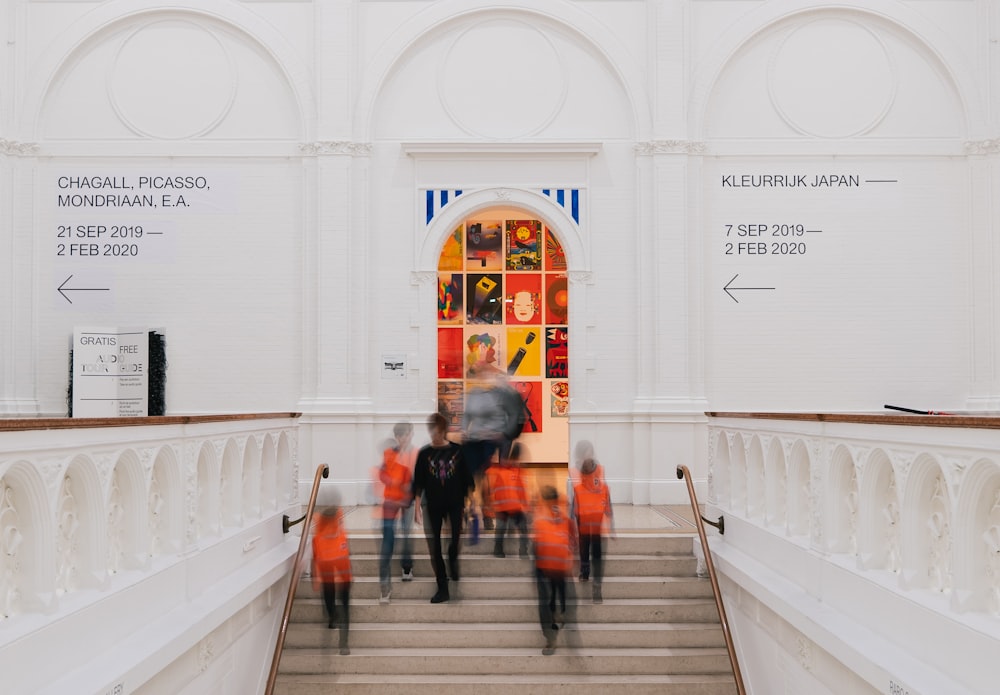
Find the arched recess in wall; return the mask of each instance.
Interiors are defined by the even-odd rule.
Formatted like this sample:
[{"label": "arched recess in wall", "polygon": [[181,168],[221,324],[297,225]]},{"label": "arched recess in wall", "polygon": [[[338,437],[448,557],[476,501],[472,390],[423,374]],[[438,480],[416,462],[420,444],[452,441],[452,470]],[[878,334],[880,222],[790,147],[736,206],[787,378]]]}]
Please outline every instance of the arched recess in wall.
[{"label": "arched recess in wall", "polygon": [[[568,258],[558,228],[536,213],[540,196],[532,195],[533,209],[511,204],[510,198],[479,194],[478,199],[490,201],[488,205],[464,204],[469,214],[455,224],[441,242],[437,258],[436,354],[438,411],[447,416],[452,430],[461,430],[468,393],[478,388],[488,388],[505,378],[518,393],[524,405],[525,423],[520,440],[528,449],[524,461],[561,464],[569,461],[570,370],[571,294],[568,279]],[[434,229],[447,228],[442,221]]]},{"label": "arched recess in wall", "polygon": [[939,461],[930,454],[921,454],[915,460],[907,476],[903,492],[901,516],[903,530],[901,582],[906,589],[923,588],[944,592],[952,589],[952,547],[953,517],[951,496],[946,478]]},{"label": "arched recess in wall", "polygon": [[148,536],[149,532],[148,501],[144,474],[137,454],[132,450],[126,450],[120,455],[112,473],[106,506],[107,514],[108,570],[110,574],[116,574],[125,570],[144,568],[148,563]]},{"label": "arched recess in wall", "polygon": [[[354,121],[360,129],[355,139],[364,140],[395,136],[377,121],[379,114],[400,113],[385,101],[385,93],[394,91],[391,81],[398,80],[404,84],[397,97],[405,102],[404,117],[424,138],[469,137],[470,132],[461,132],[460,124],[467,125],[463,105],[449,105],[448,86],[439,82],[443,62],[455,41],[463,38],[481,47],[495,39],[487,33],[472,37],[468,29],[505,21],[524,37],[534,32],[542,39],[531,44],[515,62],[493,61],[492,51],[475,50],[455,63],[461,72],[482,70],[481,60],[488,60],[488,74],[497,75],[499,80],[477,80],[485,85],[515,83],[532,86],[545,74],[558,74],[571,65],[579,65],[579,74],[571,67],[560,84],[578,85],[579,94],[567,93],[563,115],[570,114],[585,130],[583,137],[599,137],[593,114],[607,113],[609,94],[621,94],[626,133],[618,135],[631,139],[646,137],[652,126],[644,73],[620,39],[592,15],[558,0],[516,0],[500,8],[488,0],[446,0],[430,5],[388,37],[368,65],[361,84]],[[414,100],[406,95],[416,93],[441,95],[443,103],[428,105],[437,111],[426,114],[414,110]],[[547,126],[560,127],[558,113],[552,119],[541,120],[516,134],[544,137]],[[489,101],[494,114],[506,107],[501,98]],[[542,91],[542,100],[557,110],[553,95]],[[436,124],[449,124],[449,132],[432,132]],[[410,69],[414,77],[399,78],[402,69]],[[586,92],[598,100],[589,109]],[[503,139],[513,136],[493,132],[492,137]],[[479,123],[470,129],[484,134]]]},{"label": "arched recess in wall", "polygon": [[0,580],[0,620],[25,611],[40,611],[51,603],[55,586],[55,556],[53,518],[45,485],[34,466],[26,462],[15,462],[5,468],[0,468],[0,550],[5,556],[5,570]]},{"label": "arched recess in wall", "polygon": [[[955,45],[948,35],[920,13],[890,0],[873,0],[861,8],[802,7],[801,3],[772,1],[746,13],[739,22],[713,42],[712,48],[696,69],[687,115],[694,139],[710,139],[725,132],[724,137],[736,137],[751,132],[755,137],[800,138],[876,137],[897,134],[965,138],[971,133],[987,132],[987,119],[974,77],[975,72],[961,46]],[[824,32],[832,51],[813,42],[814,54],[820,61],[835,60],[842,50],[847,61],[840,68],[859,67],[861,80],[852,80],[842,87],[857,91],[860,100],[845,99],[833,89],[823,97],[831,102],[823,111],[828,117],[843,109],[841,115],[854,116],[857,127],[849,132],[824,132],[820,121],[805,122],[823,114],[809,113],[808,105],[790,101],[795,95],[777,95],[773,90],[740,88],[771,82],[765,72],[775,69],[774,55],[754,57],[755,52],[769,53],[790,35],[816,22],[827,22],[834,32]],[[850,33],[870,46],[878,68],[855,62],[852,55],[837,33]],[[899,64],[918,66],[928,78],[900,82],[892,69]],[[945,117],[930,127],[918,114],[926,108],[912,108],[932,101]],[[734,99],[740,102],[740,114],[754,114],[753,118],[723,120]],[[816,79],[821,69],[802,71]],[[892,86],[891,93],[878,91],[877,86]],[[800,97],[809,99],[808,90],[799,90]],[[863,113],[856,110],[864,106],[873,107]],[[930,84],[936,92],[927,93]]]},{"label": "arched recess in wall", "polygon": [[747,446],[742,433],[738,433],[733,436],[730,451],[731,455],[730,472],[731,510],[742,516],[747,514],[748,475],[747,458]]},{"label": "arched recess in wall", "polygon": [[809,537],[810,525],[810,501],[814,499],[811,484],[811,465],[808,450],[803,440],[796,440],[791,447],[788,470],[788,500],[787,504],[788,514],[788,533],[794,537]]},{"label": "arched recess in wall", "polygon": [[[28,84],[23,115],[25,128],[35,139],[180,138],[207,138],[231,139],[246,136],[257,138],[300,139],[313,129],[314,99],[309,71],[283,35],[259,15],[231,3],[214,0],[175,3],[169,8],[135,8],[135,2],[117,0],[105,3],[78,18],[40,55]],[[176,124],[162,119],[177,115],[164,105],[178,98],[195,106]],[[87,118],[81,118],[79,103],[88,104]],[[147,71],[171,71],[158,80]],[[188,45],[189,50],[177,52],[176,45]],[[157,53],[166,51],[165,60],[157,60]]]},{"label": "arched recess in wall", "polygon": [[869,569],[884,569],[898,572],[900,558],[899,535],[900,509],[895,474],[888,456],[882,449],[876,449],[869,455],[860,487],[859,534],[859,561],[862,568]]},{"label": "arched recess in wall", "polygon": [[261,453],[261,471],[260,488],[258,494],[261,501],[262,511],[269,511],[275,509],[281,496],[281,491],[279,485],[277,453],[275,446],[275,435],[269,433],[264,436]]},{"label": "arched recess in wall", "polygon": [[786,508],[787,502],[787,471],[785,457],[781,439],[774,436],[768,446],[765,458],[765,465],[764,480],[765,484],[764,507],[764,520],[768,526],[785,527],[787,516]]},{"label": "arched recess in wall", "polygon": [[747,517],[753,519],[758,519],[763,517],[765,513],[765,467],[763,446],[759,436],[753,435],[750,439],[747,456],[747,477],[746,481]]},{"label": "arched recess in wall", "polygon": [[220,469],[215,449],[210,442],[205,442],[199,452],[197,462],[196,499],[195,517],[193,523],[196,538],[203,538],[219,533],[220,529]]},{"label": "arched recess in wall", "polygon": [[149,536],[149,554],[154,557],[164,554],[180,552],[183,546],[183,507],[185,500],[181,478],[181,474],[175,451],[169,446],[165,446],[156,454],[150,477],[148,511],[150,531]]},{"label": "arched recess in wall", "polygon": [[730,454],[728,437],[724,430],[720,430],[715,438],[715,449],[712,461],[710,494],[714,494],[714,501],[723,509],[727,509],[731,506],[730,489]]},{"label": "arched recess in wall", "polygon": [[825,491],[827,515],[827,527],[828,550],[835,553],[855,554],[857,550],[858,494],[857,469],[853,457],[846,447],[838,446],[831,455],[827,487]]},{"label": "arched recess in wall", "polygon": [[259,517],[261,509],[261,459],[260,450],[256,438],[251,436],[247,438],[244,446],[242,492],[242,512],[245,517],[255,518]]},{"label": "arched recess in wall", "polygon": [[981,459],[974,464],[963,477],[956,507],[954,543],[954,602],[957,609],[963,611],[982,611],[1000,616],[1000,465],[990,459]]},{"label": "arched recess in wall", "polygon": [[56,590],[62,594],[82,589],[102,588],[106,581],[106,529],[105,506],[99,474],[93,461],[88,456],[78,455],[71,460],[59,484],[56,505]]},{"label": "arched recess in wall", "polygon": [[222,526],[240,526],[242,521],[243,463],[240,448],[235,439],[229,439],[226,443],[223,453],[219,481],[220,517]]}]

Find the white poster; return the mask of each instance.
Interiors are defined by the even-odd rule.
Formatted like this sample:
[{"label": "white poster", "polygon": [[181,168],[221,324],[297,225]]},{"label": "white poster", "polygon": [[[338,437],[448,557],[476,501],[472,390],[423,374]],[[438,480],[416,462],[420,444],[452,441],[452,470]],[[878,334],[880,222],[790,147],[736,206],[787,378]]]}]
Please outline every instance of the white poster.
[{"label": "white poster", "polygon": [[143,328],[78,328],[74,331],[73,354],[73,417],[142,417],[148,415],[148,330]]}]

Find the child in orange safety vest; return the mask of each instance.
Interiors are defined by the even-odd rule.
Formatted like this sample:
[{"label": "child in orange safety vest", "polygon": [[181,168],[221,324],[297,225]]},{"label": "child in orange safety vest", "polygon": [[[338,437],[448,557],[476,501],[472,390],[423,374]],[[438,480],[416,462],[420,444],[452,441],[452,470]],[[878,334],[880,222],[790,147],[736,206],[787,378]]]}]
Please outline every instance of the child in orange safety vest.
[{"label": "child in orange safety vest", "polygon": [[[316,516],[312,541],[313,559],[312,580],[314,589],[322,593],[329,620],[328,627],[332,629],[339,626],[339,654],[349,655],[348,638],[350,619],[350,589],[352,578],[349,542],[344,525],[342,511],[336,506],[328,506]],[[336,608],[338,598],[342,606],[339,614]]]},{"label": "child in orange safety vest", "polygon": [[504,546],[504,538],[509,529],[511,535],[516,527],[520,533],[520,545],[519,554],[521,558],[528,558],[528,537],[526,513],[528,506],[527,491],[519,461],[521,456],[521,444],[514,441],[508,455],[487,469],[485,476],[496,520],[495,544],[493,553],[495,557],[505,557]]},{"label": "child in orange safety vest", "polygon": [[545,485],[541,491],[541,501],[535,512],[533,520],[533,532],[540,621],[542,631],[546,641],[542,654],[549,655],[554,653],[559,624],[556,619],[557,604],[560,613],[565,619],[566,607],[566,581],[572,570],[573,561],[574,523],[560,503],[558,493],[552,485]]},{"label": "child in orange safety vest", "polygon": [[[405,465],[397,448],[386,448],[383,452],[383,462],[377,473],[383,490],[383,500],[381,509],[383,536],[380,551],[379,571],[380,579],[380,603],[389,603],[391,595],[391,561],[395,544],[396,522],[412,504],[412,469]],[[412,569],[412,559],[404,552],[404,567],[408,560]]]},{"label": "child in orange safety vest", "polygon": [[580,581],[589,581],[593,570],[592,596],[595,602],[602,602],[603,558],[603,548],[605,524],[613,530],[613,514],[610,493],[604,475],[603,467],[595,461],[591,451],[581,460],[579,469],[573,474],[573,516],[576,521],[579,533]]}]

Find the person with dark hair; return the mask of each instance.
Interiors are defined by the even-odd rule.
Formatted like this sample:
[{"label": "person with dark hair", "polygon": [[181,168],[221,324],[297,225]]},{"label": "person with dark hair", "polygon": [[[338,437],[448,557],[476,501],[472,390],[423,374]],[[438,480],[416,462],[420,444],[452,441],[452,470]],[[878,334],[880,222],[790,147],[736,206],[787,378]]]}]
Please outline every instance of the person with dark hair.
[{"label": "person with dark hair", "polygon": [[[336,504],[325,508],[316,516],[312,541],[313,558],[312,579],[314,589],[322,592],[328,618],[328,628],[333,629],[339,627],[339,654],[349,655],[348,638],[350,619],[350,590],[352,576],[349,543],[344,524],[342,512]],[[341,604],[341,611],[337,610],[336,605],[338,598]]]},{"label": "person with dark hair", "polygon": [[556,618],[557,610],[565,620],[567,605],[567,578],[572,571],[574,526],[571,519],[560,502],[557,490],[550,484],[541,489],[541,501],[533,518],[533,532],[540,622],[545,640],[544,655],[554,654],[559,625]]},{"label": "person with dark hair", "polygon": [[[474,482],[465,464],[461,447],[447,439],[448,420],[438,412],[429,417],[427,427],[432,441],[419,450],[414,468],[412,492],[415,500],[423,505],[421,510],[426,516],[424,527],[433,569],[437,583],[437,591],[431,599],[432,604],[450,600],[448,580],[458,581],[460,577],[458,562],[463,515],[467,498],[474,488]],[[445,518],[449,521],[451,537],[448,549],[448,564],[446,568],[443,556],[441,534]]]}]

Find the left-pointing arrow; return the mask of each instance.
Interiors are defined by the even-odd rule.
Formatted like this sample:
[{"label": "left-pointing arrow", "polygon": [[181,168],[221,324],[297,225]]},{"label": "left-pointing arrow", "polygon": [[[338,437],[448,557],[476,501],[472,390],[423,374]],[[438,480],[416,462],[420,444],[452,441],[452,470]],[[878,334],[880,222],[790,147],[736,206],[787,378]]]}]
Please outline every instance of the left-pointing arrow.
[{"label": "left-pointing arrow", "polygon": [[86,291],[109,291],[110,288],[78,288],[66,287],[73,276],[74,275],[69,275],[66,279],[56,290],[65,298],[68,303],[73,303],[67,293],[67,292]]}]

